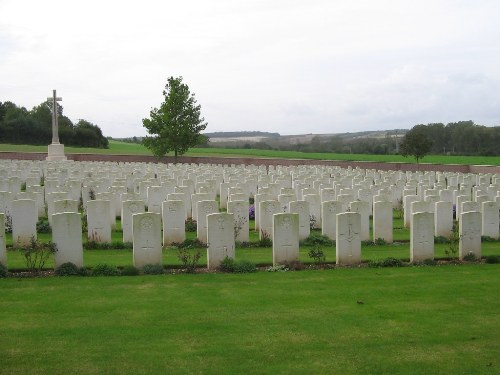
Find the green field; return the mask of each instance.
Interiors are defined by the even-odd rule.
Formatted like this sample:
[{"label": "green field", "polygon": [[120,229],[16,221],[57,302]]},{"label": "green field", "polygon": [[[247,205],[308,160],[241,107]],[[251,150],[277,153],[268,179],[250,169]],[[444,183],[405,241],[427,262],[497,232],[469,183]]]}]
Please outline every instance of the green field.
[{"label": "green field", "polygon": [[500,330],[499,318],[500,302],[499,297],[500,269],[498,265],[464,265],[456,266],[367,269],[349,268],[332,270],[290,272],[286,273],[167,275],[163,276],[5,279],[0,281],[1,294],[0,305],[0,374],[258,374],[497,374]]},{"label": "green field", "polygon": [[[379,155],[357,154],[312,153],[285,151],[245,149],[206,148],[192,148],[185,156],[216,157],[244,157],[267,158],[302,159],[325,160],[368,161],[387,162],[410,163],[415,162],[413,158],[405,158],[399,155]],[[122,155],[151,155],[151,152],[142,145],[122,142],[111,140],[109,149],[80,148],[69,147],[65,147],[66,154],[77,153],[113,154]],[[422,159],[422,163],[443,164],[493,165],[500,165],[500,157],[472,156],[456,156],[430,155]],[[36,146],[20,145],[0,144],[0,151],[33,152],[47,152],[47,146]]]}]

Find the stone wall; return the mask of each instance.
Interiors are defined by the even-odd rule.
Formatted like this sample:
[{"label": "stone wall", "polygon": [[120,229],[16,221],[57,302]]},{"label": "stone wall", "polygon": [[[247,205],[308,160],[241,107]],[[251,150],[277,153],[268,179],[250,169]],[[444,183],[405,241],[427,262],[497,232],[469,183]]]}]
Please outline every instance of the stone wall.
[{"label": "stone wall", "polygon": [[[405,171],[442,171],[468,173],[500,173],[500,166],[476,165],[440,164],[430,164],[422,163],[418,165],[409,163],[392,163],[361,161],[345,161],[323,160],[301,159],[292,159],[237,157],[204,157],[182,156],[178,158],[178,163],[209,164],[224,164],[229,165],[233,164],[256,165],[282,165],[286,166],[293,165],[324,165],[367,169]],[[122,155],[100,154],[66,154],[68,160],[81,161],[135,162],[164,163],[174,163],[174,157],[168,156],[160,158],[147,155]],[[27,160],[45,160],[47,153],[0,152],[0,159]]]}]

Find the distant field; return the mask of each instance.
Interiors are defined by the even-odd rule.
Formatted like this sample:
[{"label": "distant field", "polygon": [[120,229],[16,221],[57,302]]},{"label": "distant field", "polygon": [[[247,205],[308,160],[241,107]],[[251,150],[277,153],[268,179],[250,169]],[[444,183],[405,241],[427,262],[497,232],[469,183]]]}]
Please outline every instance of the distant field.
[{"label": "distant field", "polygon": [[[357,154],[313,153],[307,153],[292,151],[282,151],[247,149],[211,148],[193,148],[185,156],[190,156],[237,157],[272,158],[297,159],[330,160],[365,161],[388,162],[414,163],[414,158],[405,158],[399,155],[379,155]],[[76,153],[95,154],[141,155],[152,155],[150,151],[141,145],[115,141],[110,141],[110,149],[105,149],[85,148],[65,147],[65,153],[70,154]],[[429,155],[423,159],[423,163],[440,164],[494,165],[500,165],[500,157],[472,156],[455,156]],[[47,152],[47,146],[16,145],[6,144],[0,144],[0,151],[35,152]]]}]

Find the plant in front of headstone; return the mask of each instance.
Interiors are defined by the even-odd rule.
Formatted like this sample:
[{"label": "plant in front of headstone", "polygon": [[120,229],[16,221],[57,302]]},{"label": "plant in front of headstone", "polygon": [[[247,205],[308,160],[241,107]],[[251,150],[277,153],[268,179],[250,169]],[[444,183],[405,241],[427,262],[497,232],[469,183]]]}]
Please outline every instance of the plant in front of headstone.
[{"label": "plant in front of headstone", "polygon": [[453,225],[453,229],[451,234],[447,248],[446,247],[444,251],[447,256],[454,256],[458,253],[459,247],[460,238],[458,222],[454,221]]},{"label": "plant in front of headstone", "polygon": [[496,255],[487,255],[485,259],[486,263],[491,264],[496,264],[500,263],[500,256]]},{"label": "plant in front of headstone", "polygon": [[143,266],[142,270],[144,274],[151,275],[157,275],[162,274],[164,273],[164,269],[162,265],[160,264],[147,264]]},{"label": "plant in front of headstone", "polygon": [[309,220],[310,226],[310,230],[318,229],[317,228],[317,219],[315,215],[311,215],[309,216],[310,218],[310,222]]},{"label": "plant in front of headstone", "polygon": [[259,247],[271,247],[272,245],[272,240],[270,234],[263,230],[261,230],[261,238],[260,238],[258,243],[259,245]]},{"label": "plant in front of headstone", "polygon": [[33,236],[30,240],[30,244],[19,249],[25,258],[26,264],[27,269],[31,272],[35,274],[39,274],[43,268],[46,262],[50,256],[57,252],[57,248],[55,244],[51,242],[45,243],[39,241]]},{"label": "plant in front of headstone", "polygon": [[222,261],[218,268],[219,268],[220,271],[225,272],[234,272],[235,268],[235,261],[234,259],[227,256],[222,260]]},{"label": "plant in front of headstone", "polygon": [[277,264],[279,265],[270,266],[267,268],[266,269],[267,272],[285,272],[289,271],[289,269],[286,265],[282,264]]},{"label": "plant in front of headstone", "polygon": [[84,276],[84,275],[81,269],[73,263],[71,262],[66,262],[57,267],[54,271],[55,275],[60,276]]},{"label": "plant in front of headstone", "polygon": [[52,231],[52,229],[50,225],[47,217],[40,217],[36,224],[36,229],[37,233],[51,233]]},{"label": "plant in front of headstone", "polygon": [[317,233],[312,232],[305,240],[301,241],[301,245],[304,246],[311,246],[318,245],[329,246],[333,246],[335,242],[331,240],[331,239],[324,235]]},{"label": "plant in front of headstone", "polygon": [[188,218],[185,222],[185,231],[188,232],[196,232],[197,230],[197,221],[192,218]]},{"label": "plant in front of headstone", "polygon": [[119,276],[120,272],[117,267],[113,265],[103,264],[98,264],[91,270],[90,275],[93,276]]},{"label": "plant in front of headstone", "polygon": [[321,265],[326,261],[326,257],[321,247],[317,244],[313,245],[308,252],[308,256],[312,259],[313,259],[316,264],[316,266],[320,266]]},{"label": "plant in front of headstone", "polygon": [[399,219],[403,219],[404,217],[404,211],[403,200],[402,198],[398,198],[397,200],[397,204],[395,208],[396,217]]},{"label": "plant in front of headstone", "polygon": [[201,258],[201,254],[199,250],[197,249],[193,252],[191,251],[187,248],[180,248],[178,251],[178,258],[181,262],[184,269],[186,273],[194,273],[196,270],[197,265],[200,258]]},{"label": "plant in front of headstone", "polygon": [[1,263],[0,264],[0,278],[5,278],[7,277],[8,271],[7,267]]},{"label": "plant in front of headstone", "polygon": [[247,260],[241,260],[234,263],[234,273],[253,273],[257,271],[256,265]]},{"label": "plant in front of headstone", "polygon": [[468,252],[463,258],[464,262],[465,261],[473,262],[478,260],[477,259],[476,255],[472,252]]},{"label": "plant in front of headstone", "polygon": [[402,267],[405,265],[402,260],[395,258],[391,257],[380,260],[372,260],[368,262],[368,266],[372,268],[393,267]]},{"label": "plant in front of headstone", "polygon": [[383,246],[387,244],[388,243],[384,240],[386,239],[381,238],[377,238],[376,240],[375,238],[374,245],[379,246]]},{"label": "plant in front of headstone", "polygon": [[234,237],[237,239],[241,231],[247,222],[248,221],[246,217],[239,217],[234,223]]},{"label": "plant in front of headstone", "polygon": [[132,265],[127,265],[121,269],[121,276],[136,276],[140,274],[140,270],[136,267]]},{"label": "plant in front of headstone", "polygon": [[9,213],[5,213],[4,217],[5,229],[5,233],[12,233],[12,218],[10,214]]}]

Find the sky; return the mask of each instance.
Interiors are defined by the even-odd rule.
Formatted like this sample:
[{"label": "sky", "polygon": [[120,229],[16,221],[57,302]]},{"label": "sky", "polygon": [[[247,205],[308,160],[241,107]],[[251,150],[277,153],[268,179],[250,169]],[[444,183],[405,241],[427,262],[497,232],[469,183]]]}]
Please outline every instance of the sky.
[{"label": "sky", "polygon": [[470,120],[485,126],[500,126],[500,0],[232,0],[134,1],[0,0],[0,101],[9,101],[29,109],[45,101],[56,88],[66,115],[74,122],[84,119],[98,125],[105,135],[117,138],[147,135],[142,123],[152,108],[160,106],[168,76],[181,77],[194,94],[208,125],[205,132],[232,131],[264,131],[285,134],[327,134],[373,130],[408,129],[417,124]]}]

